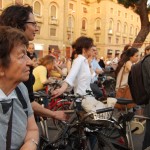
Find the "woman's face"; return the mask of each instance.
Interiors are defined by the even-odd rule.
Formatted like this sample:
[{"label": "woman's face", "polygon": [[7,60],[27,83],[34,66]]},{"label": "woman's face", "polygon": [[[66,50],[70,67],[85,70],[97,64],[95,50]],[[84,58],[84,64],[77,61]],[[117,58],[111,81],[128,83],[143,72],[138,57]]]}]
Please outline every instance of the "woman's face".
[{"label": "woman's face", "polygon": [[10,60],[11,60],[8,68],[4,68],[3,71],[4,69],[4,78],[5,78],[9,81],[14,82],[12,83],[17,83],[28,80],[29,77],[30,67],[32,64],[32,63],[31,59],[27,56],[26,51],[26,46],[24,45],[17,45],[19,46],[15,46],[12,50],[10,56]]},{"label": "woman's face", "polygon": [[139,52],[136,52],[131,58],[130,56],[130,60],[132,63],[136,63],[139,59]]},{"label": "woman's face", "polygon": [[86,58],[88,58],[92,56],[93,52],[92,47],[88,49],[84,49],[84,54]]},{"label": "woman's face", "polygon": [[36,33],[38,30],[37,24],[35,20],[34,16],[31,12],[29,15],[29,19],[27,21],[25,25],[25,32],[24,30],[26,37],[27,37],[29,41],[33,41]]}]

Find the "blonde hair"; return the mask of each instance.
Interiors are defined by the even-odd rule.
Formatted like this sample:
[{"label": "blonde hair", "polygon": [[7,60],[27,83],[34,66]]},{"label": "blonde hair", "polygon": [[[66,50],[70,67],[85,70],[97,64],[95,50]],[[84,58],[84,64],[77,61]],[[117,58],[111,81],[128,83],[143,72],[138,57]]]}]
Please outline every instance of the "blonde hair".
[{"label": "blonde hair", "polygon": [[39,65],[41,65],[45,66],[49,64],[54,63],[55,59],[53,56],[48,55],[44,56],[44,57],[39,59]]}]

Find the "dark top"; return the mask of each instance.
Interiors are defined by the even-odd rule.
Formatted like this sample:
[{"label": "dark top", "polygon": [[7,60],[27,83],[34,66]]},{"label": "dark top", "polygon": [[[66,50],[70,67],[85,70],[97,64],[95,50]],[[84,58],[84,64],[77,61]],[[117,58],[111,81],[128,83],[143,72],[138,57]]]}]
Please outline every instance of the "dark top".
[{"label": "dark top", "polygon": [[[142,64],[142,73],[144,85],[145,89],[147,92],[149,96],[149,102],[150,100],[150,57],[149,57],[145,58],[145,59]],[[146,116],[149,116],[150,118],[150,103],[146,105],[145,112]]]},{"label": "dark top", "polygon": [[105,64],[103,60],[101,58],[99,62],[98,62],[101,68],[105,68]]},{"label": "dark top", "polygon": [[[33,69],[35,68],[31,67],[30,66],[30,70],[29,79],[25,82],[24,83],[28,90],[30,101],[31,102],[35,101],[34,100],[33,86],[33,85],[35,81],[35,79],[33,75]],[[31,59],[33,58],[31,57],[29,52],[27,52],[28,57]]]}]

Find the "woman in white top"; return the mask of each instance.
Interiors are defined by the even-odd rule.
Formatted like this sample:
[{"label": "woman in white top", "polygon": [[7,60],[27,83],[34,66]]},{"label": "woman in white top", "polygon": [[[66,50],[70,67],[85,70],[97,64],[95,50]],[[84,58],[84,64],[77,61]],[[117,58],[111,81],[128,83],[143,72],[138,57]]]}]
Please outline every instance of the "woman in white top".
[{"label": "woman in white top", "polygon": [[[92,54],[93,39],[87,37],[81,36],[75,42],[75,46],[76,52],[78,55],[78,56],[73,62],[71,69],[69,73],[64,81],[65,81],[62,86],[61,88],[57,89],[52,93],[54,97],[56,97],[62,94],[66,90],[68,86],[70,86],[74,87],[74,94],[86,95],[86,90],[91,90],[90,85],[92,77],[91,74],[89,66],[88,59]],[[99,106],[99,108],[104,107],[103,103],[102,103],[98,101],[94,99],[96,98],[89,96],[89,97],[87,96],[85,100],[82,101],[82,105],[84,105],[84,109],[87,111],[91,111],[92,108],[96,109],[96,106]]]},{"label": "woman in white top", "polygon": [[[131,69],[131,66],[139,60],[139,53],[138,49],[134,48],[129,48],[124,55],[124,57],[119,61],[118,66],[116,69],[116,73],[115,71],[117,77],[116,84],[116,90],[120,87],[122,88],[128,85],[128,76]],[[122,80],[121,78],[122,75]],[[123,76],[122,74],[123,72]]]}]

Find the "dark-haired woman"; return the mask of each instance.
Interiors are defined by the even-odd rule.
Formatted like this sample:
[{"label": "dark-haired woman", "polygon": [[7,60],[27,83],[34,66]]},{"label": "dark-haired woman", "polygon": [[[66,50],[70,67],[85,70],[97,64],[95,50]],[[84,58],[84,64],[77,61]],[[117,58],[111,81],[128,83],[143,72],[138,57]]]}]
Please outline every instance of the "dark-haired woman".
[{"label": "dark-haired woman", "polygon": [[[52,94],[56,97],[60,95],[65,91],[66,91],[67,87],[70,86],[74,88],[74,94],[87,95],[86,90],[90,90],[91,91],[90,85],[92,77],[89,66],[88,59],[92,54],[93,50],[92,49],[93,43],[93,39],[87,37],[81,36],[75,42],[76,53],[78,54],[77,58],[74,60],[70,71],[65,80],[61,88],[55,90]],[[94,97],[90,96],[85,96],[87,97],[83,100],[82,101],[82,105],[87,112],[96,110],[97,109],[103,108],[105,107],[104,104],[99,101],[97,101]]]},{"label": "dark-haired woman", "polygon": [[[118,86],[122,87],[126,87],[124,86],[128,85],[128,76],[131,69],[131,66],[139,60],[139,53],[138,49],[134,48],[128,48],[130,49],[126,50],[126,53],[123,58],[119,61],[118,66],[116,69],[116,74],[117,78],[116,83],[116,90],[120,87]],[[122,76],[122,80],[121,80],[121,76]],[[120,84],[120,80],[121,82]]]},{"label": "dark-haired woman", "polygon": [[[129,73],[133,64],[137,62],[139,59],[139,54],[138,49],[134,48],[129,48],[124,55],[120,61],[119,60],[118,66],[115,71],[117,79],[116,80],[116,97],[119,98],[123,96],[124,95],[127,95],[123,98],[131,99],[132,99],[132,98],[128,84],[128,79]],[[122,89],[123,92],[124,90],[124,94],[122,95],[118,90],[118,89]],[[121,105],[117,104],[116,106],[117,108],[122,109]],[[129,103],[128,108],[130,108],[134,107],[134,105],[130,104]]]}]

